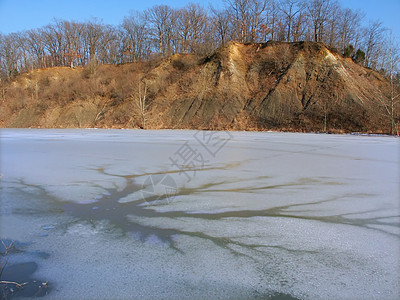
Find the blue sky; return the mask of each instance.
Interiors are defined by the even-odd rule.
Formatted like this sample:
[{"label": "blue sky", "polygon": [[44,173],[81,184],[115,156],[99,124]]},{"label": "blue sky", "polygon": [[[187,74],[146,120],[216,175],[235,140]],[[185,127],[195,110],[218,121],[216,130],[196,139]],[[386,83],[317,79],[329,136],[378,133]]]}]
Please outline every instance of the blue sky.
[{"label": "blue sky", "polygon": [[[121,23],[124,16],[127,16],[131,10],[143,10],[157,4],[166,4],[172,7],[182,7],[189,1],[185,0],[147,0],[143,1],[129,0],[24,0],[0,0],[0,33],[6,34],[39,27],[49,24],[54,18],[70,20],[83,21],[95,17],[107,24],[117,25]],[[366,13],[366,22],[370,19],[375,20],[380,20],[384,22],[385,27],[392,28],[395,35],[400,39],[400,24],[398,15],[400,11],[400,0],[339,0],[343,7],[349,7],[355,9],[360,9]],[[216,0],[212,1],[206,0],[195,0],[192,2],[199,3],[207,8],[211,2],[216,7],[221,7],[223,4],[223,0]]]}]

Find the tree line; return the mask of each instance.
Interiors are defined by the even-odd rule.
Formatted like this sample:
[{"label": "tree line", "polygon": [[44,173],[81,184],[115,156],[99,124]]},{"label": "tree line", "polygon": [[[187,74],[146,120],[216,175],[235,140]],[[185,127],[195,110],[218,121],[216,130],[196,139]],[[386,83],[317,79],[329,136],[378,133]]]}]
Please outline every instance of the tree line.
[{"label": "tree line", "polygon": [[336,0],[225,0],[223,9],[217,9],[213,7],[205,8],[198,4],[191,3],[182,8],[175,9],[167,5],[156,5],[142,12],[132,12],[117,26],[108,25],[96,19],[83,22],[56,20],[44,27],[0,36],[0,75],[10,79],[18,73],[34,69],[59,66],[84,66],[92,64],[119,64],[145,60],[160,56],[164,57],[176,53],[191,53],[206,55],[230,41],[249,42],[285,41],[289,42],[302,41],[321,42],[363,65],[378,70],[388,70],[393,67],[393,58],[398,67],[398,47],[393,47],[393,39],[380,21],[371,21],[368,26],[361,25],[365,15],[360,11],[341,7]]}]

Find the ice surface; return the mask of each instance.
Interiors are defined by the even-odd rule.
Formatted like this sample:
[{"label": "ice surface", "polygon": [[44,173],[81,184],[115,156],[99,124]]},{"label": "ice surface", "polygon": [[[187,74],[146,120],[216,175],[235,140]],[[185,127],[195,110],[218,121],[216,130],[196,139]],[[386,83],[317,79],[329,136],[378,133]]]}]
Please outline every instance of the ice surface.
[{"label": "ice surface", "polygon": [[[214,132],[215,142],[228,138],[222,147],[202,144],[203,133],[195,131],[81,130],[63,130],[3,129],[0,136],[1,170],[0,237],[26,244],[20,252],[9,255],[10,263],[36,263],[38,268],[33,277],[49,282],[52,288],[46,298],[53,299],[99,298],[104,299],[232,299],[272,299],[279,296],[288,299],[398,299],[400,274],[399,139],[393,137],[282,133]],[[172,163],[180,159],[185,161],[179,164]],[[41,256],[34,253],[47,253]]]}]

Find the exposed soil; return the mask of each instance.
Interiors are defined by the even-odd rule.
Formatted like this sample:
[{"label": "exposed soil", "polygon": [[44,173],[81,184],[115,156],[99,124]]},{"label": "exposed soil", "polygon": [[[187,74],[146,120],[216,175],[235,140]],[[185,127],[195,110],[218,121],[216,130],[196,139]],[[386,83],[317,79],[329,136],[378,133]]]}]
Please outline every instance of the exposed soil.
[{"label": "exposed soil", "polygon": [[[232,42],[207,57],[177,54],[168,58],[133,64],[91,66],[73,69],[60,67],[37,70],[17,76],[12,83],[0,83],[0,127],[84,128],[90,127],[113,128],[143,128],[150,129],[171,128],[249,130],[325,131],[336,132],[365,132],[386,133],[390,131],[390,120],[385,114],[383,103],[389,100],[390,83],[378,73],[365,68],[317,43],[308,42],[286,43],[271,42],[260,44],[243,44]],[[140,110],[139,98],[146,99]]]}]

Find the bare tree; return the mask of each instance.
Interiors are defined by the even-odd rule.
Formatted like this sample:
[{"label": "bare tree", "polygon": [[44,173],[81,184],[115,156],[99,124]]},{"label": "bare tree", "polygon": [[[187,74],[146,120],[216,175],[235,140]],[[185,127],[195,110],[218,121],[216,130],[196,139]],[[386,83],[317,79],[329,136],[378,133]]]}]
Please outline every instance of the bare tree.
[{"label": "bare tree", "polygon": [[329,7],[329,14],[328,14],[326,23],[325,32],[326,37],[324,40],[325,43],[331,47],[336,47],[340,44],[339,41],[340,41],[338,33],[339,32],[340,20],[340,16],[342,15],[342,11],[338,3],[336,2],[332,2]]},{"label": "bare tree", "polygon": [[398,45],[396,45],[391,30],[388,39],[388,53],[387,62],[388,74],[390,85],[390,92],[389,96],[387,100],[383,98],[379,99],[385,110],[385,113],[389,119],[390,123],[390,134],[394,134],[395,130],[397,135],[399,135],[399,121],[400,123],[399,112],[400,94],[395,88],[395,79],[396,71],[398,75],[398,67],[400,60],[400,51]]},{"label": "bare tree", "polygon": [[176,53],[178,53],[180,48],[180,40],[178,32],[178,14],[179,16],[178,10],[173,9],[171,15],[169,22],[170,22],[165,32],[165,49],[164,55],[167,56]]},{"label": "bare tree", "polygon": [[236,31],[236,38],[241,42],[252,42],[256,41],[257,35],[260,30],[260,26],[264,23],[264,13],[267,7],[268,0],[226,0],[228,10],[232,18]]},{"label": "bare tree", "polygon": [[276,0],[270,0],[267,4],[267,9],[266,9],[264,22],[261,25],[260,31],[262,34],[261,42],[262,41],[266,42],[268,40],[276,40],[277,36],[278,29],[280,21],[279,20],[279,11],[278,7],[277,2]]},{"label": "bare tree", "polygon": [[43,68],[47,67],[46,62],[46,56],[44,38],[41,30],[30,30],[27,32],[27,36],[26,38],[28,50],[31,54],[32,55],[35,62],[35,63],[32,64],[32,68],[36,63],[36,68]]},{"label": "bare tree", "polygon": [[79,64],[78,60],[82,55],[81,51],[82,49],[83,23],[64,21],[59,21],[57,25],[61,28],[63,39],[63,43],[62,50],[64,58],[64,63],[72,68]]},{"label": "bare tree", "polygon": [[228,6],[229,14],[233,21],[234,26],[236,33],[236,38],[241,42],[245,42],[249,32],[249,13],[248,0],[226,0]]},{"label": "bare tree", "polygon": [[64,54],[63,53],[63,34],[59,27],[60,26],[54,25],[48,25],[43,28],[42,32],[44,45],[51,58],[51,63],[50,61],[51,66],[61,66],[63,62],[62,62]]},{"label": "bare tree", "polygon": [[92,20],[84,24],[84,34],[85,52],[89,52],[84,56],[88,56],[87,58],[89,63],[96,64],[98,59],[98,55],[104,45],[101,40],[104,34],[104,25],[96,19],[92,19]]},{"label": "bare tree", "polygon": [[[400,102],[400,98],[399,100],[400,93],[395,93],[394,84],[395,68],[399,66],[400,58],[399,47],[395,47],[393,38],[392,31],[390,31],[390,51],[389,62],[390,90],[391,88],[390,95],[390,109],[391,129],[391,133],[393,136],[395,128],[398,136],[399,134],[399,125],[400,119],[398,115],[399,113],[398,108],[396,112],[396,107]],[[397,68],[397,72],[399,71]]]},{"label": "bare tree", "polygon": [[161,55],[167,55],[167,50],[169,46],[170,41],[168,39],[170,34],[167,32],[171,30],[171,20],[173,13],[173,9],[166,5],[157,5],[145,11],[146,20],[149,24],[150,33],[154,39],[155,42],[158,46],[158,53]]},{"label": "bare tree", "polygon": [[99,47],[97,51],[98,55],[98,59],[100,63],[105,64],[109,64],[116,63],[117,59],[117,55],[116,53],[119,49],[119,41],[117,31],[113,26],[109,25],[104,25],[101,33],[99,43]]},{"label": "bare tree", "polygon": [[131,98],[135,103],[137,109],[139,113],[141,124],[140,128],[144,129],[146,128],[146,124],[149,106],[147,102],[147,84],[142,82],[139,82],[137,89],[133,94],[132,92]]},{"label": "bare tree", "polygon": [[182,9],[178,11],[177,23],[178,27],[178,34],[180,39],[181,47],[181,52],[186,53],[190,52],[189,51],[190,32],[191,30],[191,22],[189,14],[186,9]]},{"label": "bare tree", "polygon": [[329,19],[330,12],[331,2],[330,0],[309,0],[306,5],[309,17],[313,31],[313,41],[318,42],[323,42],[323,37],[324,31],[326,24]]},{"label": "bare tree", "polygon": [[221,45],[225,45],[228,40],[230,39],[232,30],[229,13],[227,9],[220,10],[214,9],[216,8],[211,7],[212,17],[211,21],[212,27],[215,31],[217,40],[217,43]]},{"label": "bare tree", "polygon": [[300,9],[299,13],[295,16],[293,22],[292,36],[293,41],[296,42],[302,40],[306,40],[306,38],[305,34],[307,25],[307,21],[304,3],[300,3]]},{"label": "bare tree", "polygon": [[260,25],[264,23],[265,19],[265,11],[267,7],[269,0],[254,0],[250,1],[250,32],[251,32],[249,41],[252,42],[256,42],[258,38],[258,36],[260,29]]},{"label": "bare tree", "polygon": [[3,40],[4,38],[2,34],[0,32],[0,84],[2,80],[2,78],[6,76],[5,67],[5,58],[3,52]]},{"label": "bare tree", "polygon": [[369,26],[365,30],[364,34],[365,38],[365,65],[366,67],[375,68],[380,54],[379,49],[380,49],[380,45],[383,39],[383,34],[385,30],[381,21],[376,21],[374,22],[370,22]]},{"label": "bare tree", "polygon": [[279,4],[279,8],[280,10],[283,14],[285,19],[286,29],[286,39],[288,42],[293,41],[293,34],[292,32],[294,25],[296,15],[300,13],[302,8],[301,5],[300,0],[281,0]]},{"label": "bare tree", "polygon": [[190,3],[182,9],[177,11],[177,18],[176,22],[177,26],[177,34],[178,34],[181,46],[181,51],[185,53],[196,52],[197,45],[204,42],[204,32],[206,28],[207,24],[207,14],[201,6],[197,4]]},{"label": "bare tree", "polygon": [[12,78],[19,71],[21,55],[21,50],[20,46],[21,40],[18,34],[13,33],[2,37],[0,41],[0,58],[1,66],[5,73],[8,79]]},{"label": "bare tree", "polygon": [[[242,42],[253,42],[273,40],[293,42],[291,41],[311,40],[317,42],[322,42],[339,49],[348,56],[356,57],[368,67],[388,70],[387,66],[390,54],[389,45],[382,42],[384,29],[381,22],[374,22],[361,31],[362,13],[348,9],[342,9],[335,0],[225,0],[225,7],[220,10],[212,7],[207,11],[199,5],[191,3],[180,9],[174,9],[165,5],[154,6],[143,13],[133,13],[124,19],[121,25],[117,27],[104,24],[95,19],[84,23],[61,20],[56,20],[51,24],[44,27],[23,32],[0,36],[0,65],[3,76],[9,77],[18,72],[31,69],[53,66],[75,66],[96,65],[104,63],[116,63],[133,62],[151,57],[152,51],[164,56],[179,52],[188,53],[207,54],[217,47],[235,39]],[[348,54],[351,49],[359,49],[360,54],[365,53],[365,61],[360,55]]]},{"label": "bare tree", "polygon": [[40,59],[38,62],[38,59],[32,50],[30,45],[30,41],[27,32],[24,32],[17,34],[19,42],[18,42],[21,54],[20,63],[20,71],[31,70],[35,69],[36,68],[40,68],[39,63],[40,65]]},{"label": "bare tree", "polygon": [[146,21],[146,19],[142,13],[136,12],[132,12],[129,17],[125,17],[121,27],[125,36],[123,48],[123,55],[127,57],[129,62],[135,61],[139,59],[143,59],[148,51],[148,42],[147,44],[148,36],[148,31]]},{"label": "bare tree", "polygon": [[354,11],[348,8],[342,10],[339,16],[339,24],[338,28],[337,33],[339,39],[339,43],[338,47],[340,48],[343,53],[348,46],[352,45],[354,49],[358,48],[359,40],[359,33],[361,29],[361,22],[364,16],[364,14],[359,11]]}]

